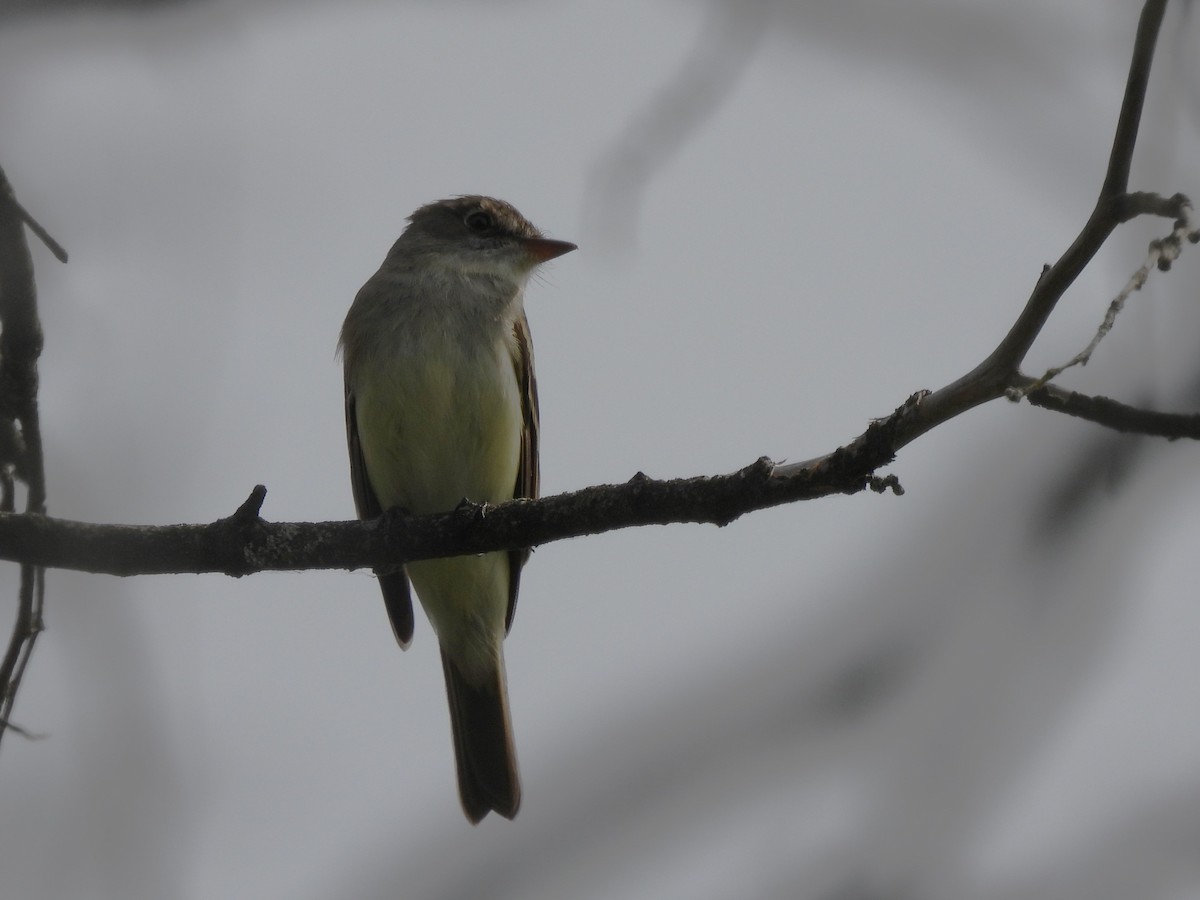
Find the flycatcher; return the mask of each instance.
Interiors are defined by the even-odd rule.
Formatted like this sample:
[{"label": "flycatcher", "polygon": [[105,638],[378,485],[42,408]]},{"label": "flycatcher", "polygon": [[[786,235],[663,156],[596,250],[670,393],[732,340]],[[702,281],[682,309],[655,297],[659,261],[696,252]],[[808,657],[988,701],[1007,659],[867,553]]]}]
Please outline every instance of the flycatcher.
[{"label": "flycatcher", "polygon": [[[510,204],[483,196],[465,196],[432,203],[416,210],[379,269],[358,293],[343,324],[339,345],[344,360],[346,421],[353,491],[359,518],[372,518],[395,506],[417,514],[452,511],[465,499],[495,504],[514,498],[537,498],[539,413],[530,334],[523,306],[524,287],[537,265],[575,249],[575,244],[546,238]],[[468,820],[476,824],[492,809],[510,820],[518,812],[521,796],[508,704],[502,642],[513,620],[521,570],[529,550],[413,562],[394,571],[377,571],[391,625],[402,649],[411,642],[414,626],[409,581],[438,635],[449,704],[461,802]]]}]

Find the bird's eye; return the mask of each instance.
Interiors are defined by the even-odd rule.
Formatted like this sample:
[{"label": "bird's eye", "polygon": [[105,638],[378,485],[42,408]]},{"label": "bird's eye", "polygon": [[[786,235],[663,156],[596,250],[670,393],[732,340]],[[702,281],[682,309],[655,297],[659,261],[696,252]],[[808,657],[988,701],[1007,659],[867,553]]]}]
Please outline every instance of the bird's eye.
[{"label": "bird's eye", "polygon": [[474,210],[465,217],[464,221],[468,228],[473,231],[479,233],[487,232],[493,228],[494,224],[494,220],[491,214],[481,210]]}]

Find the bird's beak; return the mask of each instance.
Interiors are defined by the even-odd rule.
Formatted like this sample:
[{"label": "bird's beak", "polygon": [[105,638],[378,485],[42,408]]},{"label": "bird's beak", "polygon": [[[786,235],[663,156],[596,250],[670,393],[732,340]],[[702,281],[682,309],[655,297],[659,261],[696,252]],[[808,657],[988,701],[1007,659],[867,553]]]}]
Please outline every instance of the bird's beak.
[{"label": "bird's beak", "polygon": [[523,248],[535,262],[542,263],[560,256],[576,249],[578,245],[565,241],[543,238],[524,238],[521,243]]}]

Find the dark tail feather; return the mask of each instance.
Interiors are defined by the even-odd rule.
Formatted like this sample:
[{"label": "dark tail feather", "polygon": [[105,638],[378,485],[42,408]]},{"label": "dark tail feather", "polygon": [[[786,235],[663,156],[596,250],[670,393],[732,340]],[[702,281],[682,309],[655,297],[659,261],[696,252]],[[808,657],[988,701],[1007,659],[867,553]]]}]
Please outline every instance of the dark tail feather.
[{"label": "dark tail feather", "polygon": [[376,573],[383,596],[387,613],[396,639],[402,649],[407,649],[411,643],[414,631],[414,619],[408,578],[404,569],[392,572]]},{"label": "dark tail feather", "polygon": [[443,650],[442,659],[449,702],[461,802],[467,818],[475,825],[492,809],[509,820],[515,816],[520,804],[521,792],[512,737],[502,657],[493,676],[481,686],[470,684]]}]

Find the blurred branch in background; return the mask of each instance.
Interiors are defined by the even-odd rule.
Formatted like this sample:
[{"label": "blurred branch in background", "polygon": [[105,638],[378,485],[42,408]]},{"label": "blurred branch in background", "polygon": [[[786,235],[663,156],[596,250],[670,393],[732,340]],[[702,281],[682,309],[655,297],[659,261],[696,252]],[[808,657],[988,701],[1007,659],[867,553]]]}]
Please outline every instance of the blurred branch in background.
[{"label": "blurred branch in background", "polygon": [[647,185],[717,110],[722,100],[737,86],[740,76],[752,59],[769,22],[769,4],[761,0],[713,4],[705,28],[681,68],[638,115],[634,116],[616,143],[601,158],[590,178],[586,208],[598,210],[597,237],[621,249],[628,249],[636,243],[637,210]]},{"label": "blurred branch in background", "polygon": [[48,14],[61,14],[86,10],[91,11],[102,10],[127,11],[150,10],[185,5],[194,0],[5,0],[0,5],[0,18],[9,18],[14,19],[26,16],[44,16]]},{"label": "blurred branch in background", "polygon": [[[27,226],[65,263],[67,254],[19,204],[5,175],[0,169],[0,374],[0,512],[10,514],[15,511],[15,478],[27,486],[26,513],[40,515],[45,513],[46,486],[38,411],[38,360],[44,340],[38,316],[32,259],[24,231]],[[10,718],[16,695],[38,634],[43,630],[44,568],[22,561],[16,621],[6,653],[0,665],[0,739],[12,725]]]}]

